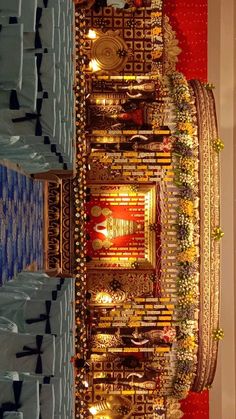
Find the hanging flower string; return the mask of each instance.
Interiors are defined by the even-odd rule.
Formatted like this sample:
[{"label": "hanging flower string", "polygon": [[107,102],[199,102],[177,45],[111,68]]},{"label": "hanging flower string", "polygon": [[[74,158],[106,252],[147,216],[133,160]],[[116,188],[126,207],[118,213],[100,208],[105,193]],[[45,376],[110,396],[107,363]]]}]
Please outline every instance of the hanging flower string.
[{"label": "hanging flower string", "polygon": [[179,264],[179,272],[177,280],[178,297],[179,331],[177,343],[177,366],[175,379],[173,385],[173,395],[178,398],[182,398],[186,397],[191,387],[196,367],[197,337],[197,331],[198,325],[196,319],[196,312],[198,308],[198,288],[199,284],[198,275],[198,255],[199,251],[198,238],[198,178],[197,133],[193,118],[193,107],[191,94],[186,78],[180,73],[174,73],[170,78],[170,84],[171,94],[174,101],[176,112],[176,128],[174,134],[173,152],[175,159],[175,182],[179,190],[179,201],[177,223],[176,227],[179,251],[177,256]]},{"label": "hanging flower string", "polygon": [[[86,164],[87,160],[86,153],[85,122],[85,74],[84,69],[86,56],[85,58],[82,48],[85,37],[85,18],[83,10],[75,14],[75,29],[76,33],[75,37],[76,57],[75,82],[75,105],[76,113],[75,117],[76,129],[76,176],[73,183],[74,189],[75,215],[75,226],[74,230],[76,283],[75,294],[76,294],[75,309],[76,326],[75,335],[75,348],[76,356],[82,359],[86,359],[88,350],[87,343],[87,330],[86,319],[88,315],[86,308],[86,255],[85,251],[86,239],[86,210],[85,206],[87,189],[86,186]],[[88,411],[84,401],[86,389],[84,386],[86,370],[82,367],[77,373],[75,380],[75,392],[76,398],[75,417],[82,419],[88,417]]]},{"label": "hanging flower string", "polygon": [[161,61],[162,56],[163,52],[163,31],[162,27],[163,15],[163,1],[161,0],[152,0],[151,3],[152,10],[151,13],[151,26],[152,48],[152,57],[153,61]]}]

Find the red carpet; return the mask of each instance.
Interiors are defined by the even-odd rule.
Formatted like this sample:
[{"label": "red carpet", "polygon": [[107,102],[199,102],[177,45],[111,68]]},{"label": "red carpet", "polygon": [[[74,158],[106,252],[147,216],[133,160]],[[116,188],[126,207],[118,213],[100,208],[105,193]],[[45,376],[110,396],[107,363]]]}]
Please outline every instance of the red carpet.
[{"label": "red carpet", "polygon": [[209,419],[209,393],[208,391],[204,391],[200,393],[190,393],[188,397],[184,400],[181,403],[181,408],[184,414],[184,419]]},{"label": "red carpet", "polygon": [[203,81],[207,81],[207,0],[165,0],[165,12],[169,17],[173,28],[176,32],[182,52],[179,57],[179,62],[177,68],[179,71],[183,72],[187,79],[197,78]]}]

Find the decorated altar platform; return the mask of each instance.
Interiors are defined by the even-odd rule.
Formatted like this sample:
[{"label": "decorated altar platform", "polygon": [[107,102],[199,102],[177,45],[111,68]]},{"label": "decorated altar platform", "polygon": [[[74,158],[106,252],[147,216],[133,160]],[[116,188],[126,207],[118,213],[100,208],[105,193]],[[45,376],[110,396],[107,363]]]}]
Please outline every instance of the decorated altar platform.
[{"label": "decorated altar platform", "polygon": [[[79,1],[37,0],[29,13],[17,2],[13,17],[6,4],[1,10],[3,21],[0,34],[12,44],[12,48],[2,48],[8,71],[2,71],[1,110],[1,156],[18,164],[28,173],[28,177],[1,167],[1,238],[0,242],[1,274],[3,282],[27,265],[44,269],[53,279],[42,273],[28,272],[6,285],[1,294],[2,315],[9,314],[15,322],[18,313],[14,306],[33,309],[23,325],[12,324],[12,349],[19,341],[21,332],[32,331],[49,335],[36,339],[37,349],[12,354],[11,361],[29,356],[28,371],[42,374],[42,368],[32,365],[32,354],[41,359],[40,338],[51,343],[46,355],[51,362],[48,375],[61,374],[58,381],[47,377],[52,393],[43,406],[38,384],[35,393],[35,418],[40,416],[88,418],[176,419],[182,416],[180,400],[210,387],[214,379],[219,341],[224,336],[219,321],[220,271],[220,240],[223,236],[220,219],[219,165],[223,143],[219,137],[212,84],[206,82],[206,22],[206,2],[201,0],[199,18],[191,22],[195,5],[158,0],[135,0],[117,8],[107,5],[105,0]],[[185,75],[191,75],[191,56],[197,72],[189,82]],[[181,17],[190,31],[182,33],[183,25],[175,25]],[[8,393],[0,409],[9,404]],[[24,288],[30,295],[17,296]],[[37,244],[44,242],[44,255]],[[34,285],[24,284],[29,278]],[[10,288],[17,294],[12,299]],[[23,109],[7,109],[13,105]],[[20,373],[22,362],[16,365]],[[194,80],[200,74],[202,81]],[[18,409],[16,401],[11,408]],[[8,72],[12,79],[9,87]],[[8,388],[12,396],[12,383]],[[58,294],[62,299],[55,303]],[[11,59],[17,64],[11,67]]]},{"label": "decorated altar platform", "polygon": [[[219,154],[223,146],[218,133],[212,85],[195,80],[188,82],[182,73],[176,72],[175,67],[179,50],[177,41],[160,2],[154,2],[150,7],[130,12],[105,8],[97,12],[90,10],[76,12],[77,51],[77,176],[73,183],[75,206],[75,225],[76,281],[78,326],[77,347],[78,357],[87,359],[88,365],[77,375],[77,410],[79,417],[154,418],[176,418],[180,407],[178,400],[185,398],[190,391],[201,391],[209,387],[213,381],[217,358],[218,342],[224,335],[219,325],[220,249],[219,241],[223,235],[220,225],[219,166]],[[81,350],[81,343],[86,339],[85,350]],[[145,46],[150,41],[150,54]],[[87,295],[86,305],[80,302]]]}]

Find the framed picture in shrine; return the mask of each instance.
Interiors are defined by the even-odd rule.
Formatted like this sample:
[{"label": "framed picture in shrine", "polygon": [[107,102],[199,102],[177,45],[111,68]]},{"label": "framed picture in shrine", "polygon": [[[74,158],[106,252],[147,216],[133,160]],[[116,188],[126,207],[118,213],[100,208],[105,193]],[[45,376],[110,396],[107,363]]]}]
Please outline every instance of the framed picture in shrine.
[{"label": "framed picture in shrine", "polygon": [[135,185],[126,185],[96,184],[89,187],[89,195],[87,201],[87,267],[93,269],[113,269],[151,269],[155,268],[156,260],[156,236],[158,233],[158,225],[156,222],[156,211],[158,195],[158,191],[155,185],[151,184]]}]

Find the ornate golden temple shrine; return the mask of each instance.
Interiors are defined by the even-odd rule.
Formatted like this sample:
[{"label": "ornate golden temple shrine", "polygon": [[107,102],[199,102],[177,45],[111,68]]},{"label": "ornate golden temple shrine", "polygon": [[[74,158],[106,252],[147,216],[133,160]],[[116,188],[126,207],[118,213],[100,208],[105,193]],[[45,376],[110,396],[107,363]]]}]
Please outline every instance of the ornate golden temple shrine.
[{"label": "ornate golden temple shrine", "polygon": [[[214,99],[211,86],[195,80],[188,82],[183,75],[175,70],[179,47],[167,16],[163,14],[162,0],[154,0],[144,7],[123,9],[104,7],[99,10],[77,8],[76,17],[77,77],[75,88],[77,120],[77,163],[76,178],[51,186],[50,197],[56,187],[62,190],[54,194],[61,203],[59,245],[54,252],[52,239],[56,234],[49,235],[47,260],[49,268],[65,275],[76,274],[76,317],[77,357],[87,362],[77,371],[76,392],[76,418],[178,418],[178,400],[186,397],[189,391],[200,391],[212,384],[216,365],[218,342],[222,333],[219,324],[219,240],[223,234],[220,228],[219,199],[219,152],[223,146],[218,137]],[[56,219],[52,211],[52,223]]]}]

